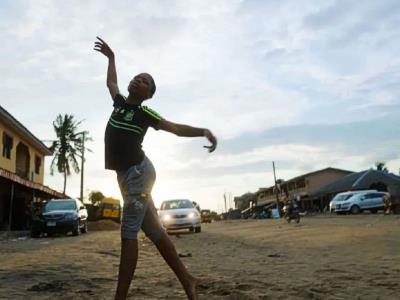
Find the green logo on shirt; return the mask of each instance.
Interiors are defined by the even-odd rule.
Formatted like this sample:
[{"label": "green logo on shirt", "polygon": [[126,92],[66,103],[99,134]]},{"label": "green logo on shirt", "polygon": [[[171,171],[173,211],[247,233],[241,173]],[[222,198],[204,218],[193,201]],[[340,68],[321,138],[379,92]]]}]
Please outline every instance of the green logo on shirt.
[{"label": "green logo on shirt", "polygon": [[126,121],[132,121],[134,114],[134,112],[132,111],[127,111],[127,113],[125,115],[123,119]]}]

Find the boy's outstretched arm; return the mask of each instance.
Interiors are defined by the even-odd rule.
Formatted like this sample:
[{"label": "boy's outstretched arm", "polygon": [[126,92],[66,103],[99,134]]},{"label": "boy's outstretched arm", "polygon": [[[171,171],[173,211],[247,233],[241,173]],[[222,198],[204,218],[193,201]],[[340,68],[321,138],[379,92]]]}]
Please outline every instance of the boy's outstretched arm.
[{"label": "boy's outstretched arm", "polygon": [[107,81],[107,86],[113,99],[119,92],[119,90],[117,82],[117,75],[116,71],[114,54],[112,50],[106,42],[99,37],[95,37],[99,40],[95,42],[94,50],[98,51],[105,55],[108,59]]},{"label": "boy's outstretched arm", "polygon": [[210,130],[204,128],[200,128],[194,127],[187,125],[174,123],[166,120],[161,120],[157,128],[165,131],[170,132],[178,136],[185,137],[199,137],[203,136],[207,138],[211,144],[210,146],[204,146],[209,152],[213,152],[217,146],[217,140]]}]

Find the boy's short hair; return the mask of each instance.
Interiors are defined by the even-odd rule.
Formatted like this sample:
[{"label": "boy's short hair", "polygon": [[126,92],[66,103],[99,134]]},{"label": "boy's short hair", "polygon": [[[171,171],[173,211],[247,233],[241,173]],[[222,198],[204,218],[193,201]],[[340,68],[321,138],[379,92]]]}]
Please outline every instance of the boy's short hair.
[{"label": "boy's short hair", "polygon": [[141,74],[146,74],[150,79],[150,85],[149,89],[150,89],[151,96],[153,96],[156,90],[156,85],[154,80],[152,76],[148,73],[143,73]]}]

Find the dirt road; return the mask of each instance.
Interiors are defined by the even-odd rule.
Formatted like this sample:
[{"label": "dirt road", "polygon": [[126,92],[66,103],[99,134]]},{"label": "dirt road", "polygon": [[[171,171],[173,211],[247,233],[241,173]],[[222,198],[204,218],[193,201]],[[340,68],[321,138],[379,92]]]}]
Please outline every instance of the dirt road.
[{"label": "dirt road", "polygon": [[[199,234],[181,234],[172,238],[180,254],[189,255],[182,258],[194,275],[203,279],[199,289],[200,299],[397,299],[400,292],[400,218],[396,216],[370,215],[355,216],[311,217],[302,219],[300,224],[287,224],[282,220],[245,220],[217,222],[203,226],[203,232]],[[119,231],[93,231],[78,237],[62,237],[0,241],[0,299],[112,299],[116,283],[116,277],[119,260]],[[140,237],[140,257],[136,274],[130,293],[132,299],[185,299],[179,284],[154,247],[146,238]]]}]

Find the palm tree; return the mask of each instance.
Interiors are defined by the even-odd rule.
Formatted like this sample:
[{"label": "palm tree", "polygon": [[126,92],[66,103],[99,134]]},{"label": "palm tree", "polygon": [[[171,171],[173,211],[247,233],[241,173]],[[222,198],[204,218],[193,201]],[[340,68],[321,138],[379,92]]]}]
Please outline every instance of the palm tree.
[{"label": "palm tree", "polygon": [[73,115],[66,114],[63,116],[59,114],[53,123],[53,125],[57,138],[52,144],[50,148],[54,155],[54,157],[51,163],[50,170],[52,176],[54,173],[54,168],[56,165],[58,173],[64,173],[64,183],[63,192],[65,195],[67,178],[71,173],[71,166],[75,173],[80,173],[79,163],[78,165],[77,157],[81,157],[83,146],[82,134],[85,133],[85,141],[92,139],[87,135],[88,131],[77,132],[78,128],[82,121],[76,121]]},{"label": "palm tree", "polygon": [[386,163],[381,161],[377,161],[376,163],[375,161],[375,165],[377,170],[382,171],[388,173],[389,171],[387,167],[386,168]]}]

